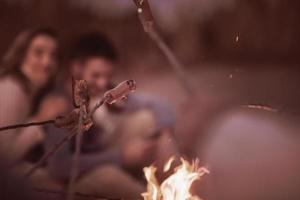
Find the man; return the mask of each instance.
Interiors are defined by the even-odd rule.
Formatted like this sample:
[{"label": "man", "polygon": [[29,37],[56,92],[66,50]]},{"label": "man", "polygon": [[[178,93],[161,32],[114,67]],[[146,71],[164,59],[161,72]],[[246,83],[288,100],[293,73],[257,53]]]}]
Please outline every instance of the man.
[{"label": "man", "polygon": [[[79,173],[80,176],[77,185],[78,191],[82,192],[109,196],[109,197],[132,198],[140,197],[140,193],[145,191],[145,186],[128,173],[133,171],[135,176],[141,172],[143,167],[148,165],[154,161],[161,162],[166,161],[166,157],[171,156],[174,152],[170,142],[171,135],[174,124],[174,116],[168,106],[153,98],[144,95],[132,94],[126,100],[113,105],[106,105],[97,110],[94,116],[94,125],[90,130],[83,134],[81,150]],[[111,43],[102,34],[96,33],[90,33],[81,36],[72,48],[70,55],[70,66],[71,74],[77,79],[83,79],[88,82],[91,107],[102,97],[104,93],[114,85],[111,81],[116,63],[117,57],[115,50]],[[54,156],[49,161],[48,165],[50,172],[56,179],[67,182],[69,178],[75,141],[72,141],[66,145]],[[51,125],[45,127],[46,137],[46,149],[51,147],[69,133],[66,130],[58,129]],[[72,105],[70,84],[71,80],[69,76],[65,85],[57,90],[52,96],[52,98],[65,99],[67,105]],[[42,105],[47,113],[51,108],[51,113],[61,113],[73,109],[71,107],[63,111],[61,110],[54,111],[56,107],[50,103],[54,101],[45,102],[46,105]],[[167,149],[172,149],[164,152],[157,152],[162,145]]]}]

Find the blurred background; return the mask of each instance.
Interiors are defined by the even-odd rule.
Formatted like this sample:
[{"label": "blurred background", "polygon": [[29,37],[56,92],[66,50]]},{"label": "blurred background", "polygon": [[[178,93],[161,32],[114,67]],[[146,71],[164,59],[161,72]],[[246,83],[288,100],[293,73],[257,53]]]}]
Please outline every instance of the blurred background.
[{"label": "blurred background", "polygon": [[[299,12],[300,2],[289,0],[201,0],[196,1],[170,0],[161,1],[153,0],[151,4],[156,22],[163,36],[190,73],[201,91],[205,91],[238,95],[246,103],[268,104],[292,112],[299,112],[298,102],[300,97],[297,89],[299,73],[299,49],[300,39]],[[165,59],[144,32],[139,22],[133,2],[121,0],[102,1],[94,0],[54,0],[50,1],[30,0],[0,0],[0,20],[2,27],[0,35],[0,56],[4,53],[13,39],[20,31],[30,27],[47,26],[52,27],[59,31],[63,48],[66,49],[71,41],[80,34],[92,30],[100,30],[108,34],[114,41],[121,57],[119,70],[131,73],[148,74],[151,84],[140,82],[144,87],[160,94],[164,93],[172,102],[180,100],[173,98],[172,94],[165,94],[163,90],[172,85],[177,96],[181,96],[176,89],[176,82],[171,84],[172,78],[169,73],[163,74],[171,69]]]},{"label": "blurred background", "polygon": [[[298,158],[300,150],[298,119],[300,112],[300,23],[300,1],[289,0],[150,0],[155,20],[161,34],[184,65],[189,79],[193,85],[198,97],[190,99],[185,93],[168,63],[156,46],[143,31],[133,2],[129,0],[47,0],[0,0],[0,22],[1,26],[0,39],[0,56],[2,56],[18,33],[26,28],[44,26],[51,27],[58,31],[63,50],[67,50],[70,44],[78,35],[90,31],[99,30],[107,34],[114,41],[120,56],[115,80],[134,79],[138,82],[139,90],[161,96],[166,99],[176,111],[177,123],[175,129],[183,152],[192,157],[196,155],[204,159],[203,164],[210,166],[211,174],[207,176],[207,183],[199,190],[209,198],[215,200],[230,199],[299,199],[300,173],[300,162]],[[239,105],[264,105],[278,110],[280,117],[262,113],[254,114],[248,111],[236,110]],[[223,111],[230,108],[234,109],[225,115]],[[242,133],[248,137],[238,137]],[[60,71],[67,69],[62,65]]]}]

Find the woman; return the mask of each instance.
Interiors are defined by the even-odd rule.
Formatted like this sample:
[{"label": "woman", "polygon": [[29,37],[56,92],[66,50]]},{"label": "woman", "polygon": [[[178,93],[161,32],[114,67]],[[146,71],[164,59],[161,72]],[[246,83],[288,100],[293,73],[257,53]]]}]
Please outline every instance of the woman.
[{"label": "woman", "polygon": [[[33,100],[40,90],[44,88],[51,80],[54,76],[57,70],[58,60],[58,39],[56,33],[49,29],[32,29],[23,32],[16,38],[4,57],[1,64],[0,83],[0,126],[5,126],[25,122],[29,117]],[[10,130],[0,133],[0,153],[10,160],[16,160],[21,155],[26,148],[26,141],[18,139],[20,136],[17,129]]]}]

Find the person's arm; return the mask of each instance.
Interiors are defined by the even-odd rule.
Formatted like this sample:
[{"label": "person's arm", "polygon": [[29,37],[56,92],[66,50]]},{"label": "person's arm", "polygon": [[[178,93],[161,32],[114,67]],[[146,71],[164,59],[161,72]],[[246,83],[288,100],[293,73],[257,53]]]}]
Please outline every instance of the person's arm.
[{"label": "person's arm", "polygon": [[[25,121],[28,116],[29,112],[29,99],[19,86],[14,81],[7,80],[0,84],[0,91],[1,95],[0,100],[0,126],[6,126],[21,123]],[[9,159],[14,160],[18,158],[19,153],[18,146],[15,145],[16,138],[19,136],[15,133],[19,133],[20,129],[13,129],[9,130],[3,131],[0,134],[0,152],[4,153]]]},{"label": "person's arm", "polygon": [[42,144],[45,138],[43,130],[41,126],[30,126],[32,127],[27,127],[23,129],[19,132],[17,137],[14,142],[15,149],[15,153],[14,153],[18,160],[20,160],[34,147],[39,144]]},{"label": "person's arm", "polygon": [[[14,142],[15,148],[15,153],[14,153],[18,159],[20,159],[31,149],[36,145],[42,143],[44,139],[44,132],[42,126],[33,126],[25,128],[19,130],[16,140]],[[42,102],[38,109],[38,111],[30,120],[26,120],[27,122],[44,121],[54,119],[61,113],[62,113],[66,112],[67,104],[66,99],[58,95],[48,95]]]},{"label": "person's arm", "polygon": [[[79,174],[81,174],[91,170],[102,164],[107,163],[112,163],[120,165],[121,160],[121,151],[118,149],[110,149],[92,153],[81,153],[79,159]],[[57,153],[50,158],[49,163],[49,168],[52,173],[57,177],[61,179],[68,179],[70,175],[70,170],[72,167],[72,162],[73,154],[71,150],[71,143],[69,142],[63,146]],[[48,125],[46,128],[46,150],[49,150],[51,148],[65,136],[65,135],[69,133],[65,130],[56,128],[52,125]]]},{"label": "person's arm", "polygon": [[[1,83],[0,88],[1,97],[0,98],[0,126],[7,126],[9,125],[21,123],[25,121],[28,116],[29,104],[28,99],[23,91],[15,84],[7,82],[4,83]],[[9,133],[13,133],[17,132],[17,129],[11,129],[1,133],[1,135],[8,135]]]}]

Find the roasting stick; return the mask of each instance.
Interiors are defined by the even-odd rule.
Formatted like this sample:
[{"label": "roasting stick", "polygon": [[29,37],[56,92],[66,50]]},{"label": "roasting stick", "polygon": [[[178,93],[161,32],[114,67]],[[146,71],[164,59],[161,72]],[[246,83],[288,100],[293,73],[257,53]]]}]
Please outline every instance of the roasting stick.
[{"label": "roasting stick", "polygon": [[[75,192],[74,188],[76,179],[78,175],[79,169],[79,159],[80,155],[82,138],[83,114],[84,114],[83,109],[84,102],[80,101],[80,108],[78,129],[76,137],[75,152],[72,162],[71,175],[68,187],[67,198],[67,200],[73,200],[75,193]],[[97,103],[96,104],[91,111],[85,118],[89,118],[88,119],[92,118],[96,110],[106,102],[110,104],[112,104],[117,101],[123,98],[136,89],[136,85],[135,81],[131,80],[126,81],[121,83],[113,89],[106,92],[104,95],[103,99],[102,99]]]},{"label": "roasting stick", "polygon": [[[55,119],[50,120],[42,121],[33,122],[18,124],[10,125],[2,127],[0,127],[0,132],[3,131],[13,129],[24,128],[32,126],[39,126],[48,124],[55,123]],[[89,115],[90,118],[101,105],[102,107],[102,104],[106,101],[103,99],[101,99],[95,106],[92,110]]]},{"label": "roasting stick", "polygon": [[[194,94],[194,90],[185,72],[184,67],[180,62],[156,29],[154,23],[154,21],[150,6],[148,2],[148,0],[133,0],[138,9],[137,9],[140,21],[143,26],[144,31],[157,46],[166,58],[170,64],[175,73],[176,76],[178,80],[181,84],[184,89],[184,90],[188,96],[193,96]],[[172,136],[176,150],[177,153],[180,154],[180,146],[177,139],[175,134],[172,134]],[[155,138],[160,136],[156,134],[151,137]]]},{"label": "roasting stick", "polygon": [[[187,95],[192,96],[195,94],[194,90],[186,74],[184,66],[182,65],[173,52],[156,29],[151,9],[148,0],[133,0],[137,7],[137,11],[139,16],[139,19],[143,27],[144,31],[149,37],[157,46],[166,58],[170,64],[175,73],[178,80],[181,84],[185,91]],[[277,109],[272,108],[267,106],[255,105],[246,105],[245,107],[253,109],[263,110],[273,112],[277,112]],[[172,136],[176,144],[175,145],[178,153],[180,154],[180,147],[174,133]],[[153,138],[160,137],[156,135],[152,135]]]},{"label": "roasting stick", "polygon": [[25,177],[28,178],[40,167],[47,161],[49,157],[50,157],[58,151],[59,151],[62,146],[67,142],[71,140],[76,134],[77,133],[75,128],[75,131],[73,130],[66,136],[60,141],[56,144],[47,152],[46,152],[40,160],[26,173]]},{"label": "roasting stick", "polygon": [[[108,103],[111,104],[119,100],[120,100],[136,89],[136,84],[134,80],[128,80],[123,82],[122,82],[114,88],[110,90],[105,93],[103,98],[99,100],[99,101],[88,114],[87,119],[91,119],[96,110],[101,107],[104,103]],[[48,160],[48,158],[55,154],[56,152],[60,150],[60,148],[73,138],[77,133],[76,131],[78,127],[79,126],[75,126],[70,132],[69,134],[56,144],[47,152],[44,155],[28,172],[24,177],[28,178],[41,166]]]},{"label": "roasting stick", "polygon": [[31,122],[30,123],[16,124],[3,127],[0,127],[0,131],[3,131],[11,129],[15,129],[27,127],[32,126],[38,126],[48,124],[53,123],[56,121],[54,120],[47,120],[47,121]]},{"label": "roasting stick", "polygon": [[152,40],[156,43],[158,47],[165,56],[174,70],[176,74],[178,79],[181,83],[186,92],[190,97],[191,94],[192,96],[194,92],[191,85],[188,80],[183,69],[183,67],[171,50],[167,45],[159,34],[155,29],[150,29],[148,33],[148,34]]},{"label": "roasting stick", "polygon": [[183,87],[186,93],[190,96],[194,94],[194,91],[192,86],[185,72],[184,67],[179,61],[175,55],[167,44],[161,36],[155,27],[154,22],[153,16],[151,10],[148,0],[133,0],[138,9],[139,18],[143,26],[145,33],[148,35],[161,51],[168,61],[173,69],[177,77],[177,78]]},{"label": "roasting stick", "polygon": [[[68,135],[67,135],[60,141],[52,147],[49,151],[45,153],[39,161],[35,164],[34,165],[28,172],[29,173],[26,173],[25,177],[28,178],[39,168],[53,155],[60,150],[63,145],[64,145],[74,137],[77,133],[78,126],[76,126],[76,127],[72,129]],[[100,107],[99,105],[98,109]]]},{"label": "roasting stick", "polygon": [[75,191],[74,192],[74,187],[76,179],[77,178],[80,165],[79,160],[81,148],[82,139],[83,117],[83,105],[81,102],[80,106],[79,115],[79,121],[77,131],[75,146],[75,152],[73,156],[72,163],[70,179],[67,192],[67,200],[73,200]]},{"label": "roasting stick", "polygon": [[[40,167],[54,154],[58,151],[59,151],[62,146],[69,141],[77,134],[76,130],[80,128],[81,128],[80,123],[78,124],[82,115],[82,110],[83,102],[88,103],[88,99],[87,92],[88,94],[87,82],[84,80],[80,80],[76,82],[72,77],[72,84],[73,102],[75,107],[79,107],[75,102],[75,100],[80,103],[79,108],[79,112],[78,114],[78,109],[74,109],[72,112],[65,116],[61,117],[57,117],[54,121],[54,125],[59,128],[68,128],[71,132],[62,139],[62,140],[57,143],[48,151],[44,154],[38,162],[34,164],[32,168],[25,174],[25,178],[28,178]],[[77,118],[78,116],[78,120],[77,122]]]}]

